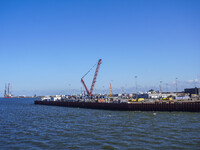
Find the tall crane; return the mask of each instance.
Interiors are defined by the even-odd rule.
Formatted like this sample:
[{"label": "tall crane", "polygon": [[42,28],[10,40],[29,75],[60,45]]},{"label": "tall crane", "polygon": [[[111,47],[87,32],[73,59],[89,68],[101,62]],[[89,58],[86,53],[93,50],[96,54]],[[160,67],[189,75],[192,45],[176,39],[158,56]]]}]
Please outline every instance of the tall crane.
[{"label": "tall crane", "polygon": [[112,97],[112,91],[111,82],[110,85],[110,97]]},{"label": "tall crane", "polygon": [[100,58],[97,64],[96,70],[94,76],[90,90],[90,92],[88,89],[83,79],[96,65],[96,64],[81,78],[81,81],[84,86],[85,89],[89,97],[90,96],[91,96],[93,91],[96,80],[98,73],[101,62],[101,60]]}]

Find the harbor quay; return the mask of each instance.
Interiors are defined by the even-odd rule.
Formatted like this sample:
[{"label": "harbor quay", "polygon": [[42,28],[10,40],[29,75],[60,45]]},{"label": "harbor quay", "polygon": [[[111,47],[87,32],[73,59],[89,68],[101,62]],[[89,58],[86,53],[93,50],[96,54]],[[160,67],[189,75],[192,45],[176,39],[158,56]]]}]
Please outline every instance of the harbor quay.
[{"label": "harbor quay", "polygon": [[111,110],[130,111],[179,111],[196,112],[200,112],[200,101],[198,102],[168,102],[170,103],[164,102],[154,102],[148,103],[149,102],[142,103],[144,102],[126,103],[107,103],[89,102],[81,102],[63,101],[39,101],[37,100],[33,103],[43,105],[57,106],[74,107],[82,108],[97,109]]},{"label": "harbor quay", "polygon": [[146,93],[136,94],[119,94],[107,95],[95,94],[90,96],[86,95],[65,95],[45,96],[40,99],[42,100],[37,100],[33,103],[37,104],[46,105],[58,106],[75,107],[84,108],[97,109],[114,110],[137,111],[183,111],[196,112],[200,112],[200,98],[199,94],[200,93],[196,94],[181,92],[177,93],[173,92],[158,93],[154,91],[150,91]]}]

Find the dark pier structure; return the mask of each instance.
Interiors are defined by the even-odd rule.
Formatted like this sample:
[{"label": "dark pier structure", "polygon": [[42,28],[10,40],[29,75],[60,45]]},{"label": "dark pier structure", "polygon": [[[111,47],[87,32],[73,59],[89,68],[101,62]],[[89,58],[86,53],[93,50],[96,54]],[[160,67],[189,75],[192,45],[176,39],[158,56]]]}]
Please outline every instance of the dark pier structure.
[{"label": "dark pier structure", "polygon": [[167,102],[169,103],[164,102],[146,103],[138,102],[129,104],[127,103],[101,103],[83,102],[76,102],[58,101],[39,101],[39,100],[34,102],[35,104],[46,105],[56,106],[73,107],[83,108],[96,109],[112,110],[129,111],[174,111],[193,112],[200,112],[200,102]]}]

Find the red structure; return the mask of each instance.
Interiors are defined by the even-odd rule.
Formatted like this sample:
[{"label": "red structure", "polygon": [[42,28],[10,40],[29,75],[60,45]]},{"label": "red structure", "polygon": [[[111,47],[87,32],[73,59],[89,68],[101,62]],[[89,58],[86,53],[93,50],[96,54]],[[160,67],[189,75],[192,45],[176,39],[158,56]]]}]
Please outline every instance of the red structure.
[{"label": "red structure", "polygon": [[95,73],[92,83],[90,90],[90,92],[88,89],[83,79],[92,69],[94,66],[81,78],[81,82],[83,83],[84,87],[85,88],[88,95],[89,96],[91,96],[93,91],[96,80],[98,73],[101,62],[101,59],[99,59]]}]

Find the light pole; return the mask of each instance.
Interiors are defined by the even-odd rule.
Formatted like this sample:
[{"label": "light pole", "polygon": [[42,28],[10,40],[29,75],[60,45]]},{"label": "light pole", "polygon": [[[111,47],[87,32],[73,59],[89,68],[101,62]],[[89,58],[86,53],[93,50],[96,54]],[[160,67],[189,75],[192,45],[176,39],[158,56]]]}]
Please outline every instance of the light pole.
[{"label": "light pole", "polygon": [[166,84],[166,92],[168,92],[168,84]]},{"label": "light pole", "polygon": [[137,85],[137,76],[135,76],[135,81],[136,93],[138,92]]},{"label": "light pole", "polygon": [[177,89],[177,82],[178,78],[176,76],[176,94],[178,90]]},{"label": "light pole", "polygon": [[127,94],[127,84],[125,84],[125,94]]},{"label": "light pole", "polygon": [[71,84],[69,84],[69,93],[71,93]]},{"label": "light pole", "polygon": [[160,81],[160,92],[162,95],[162,81]]}]

